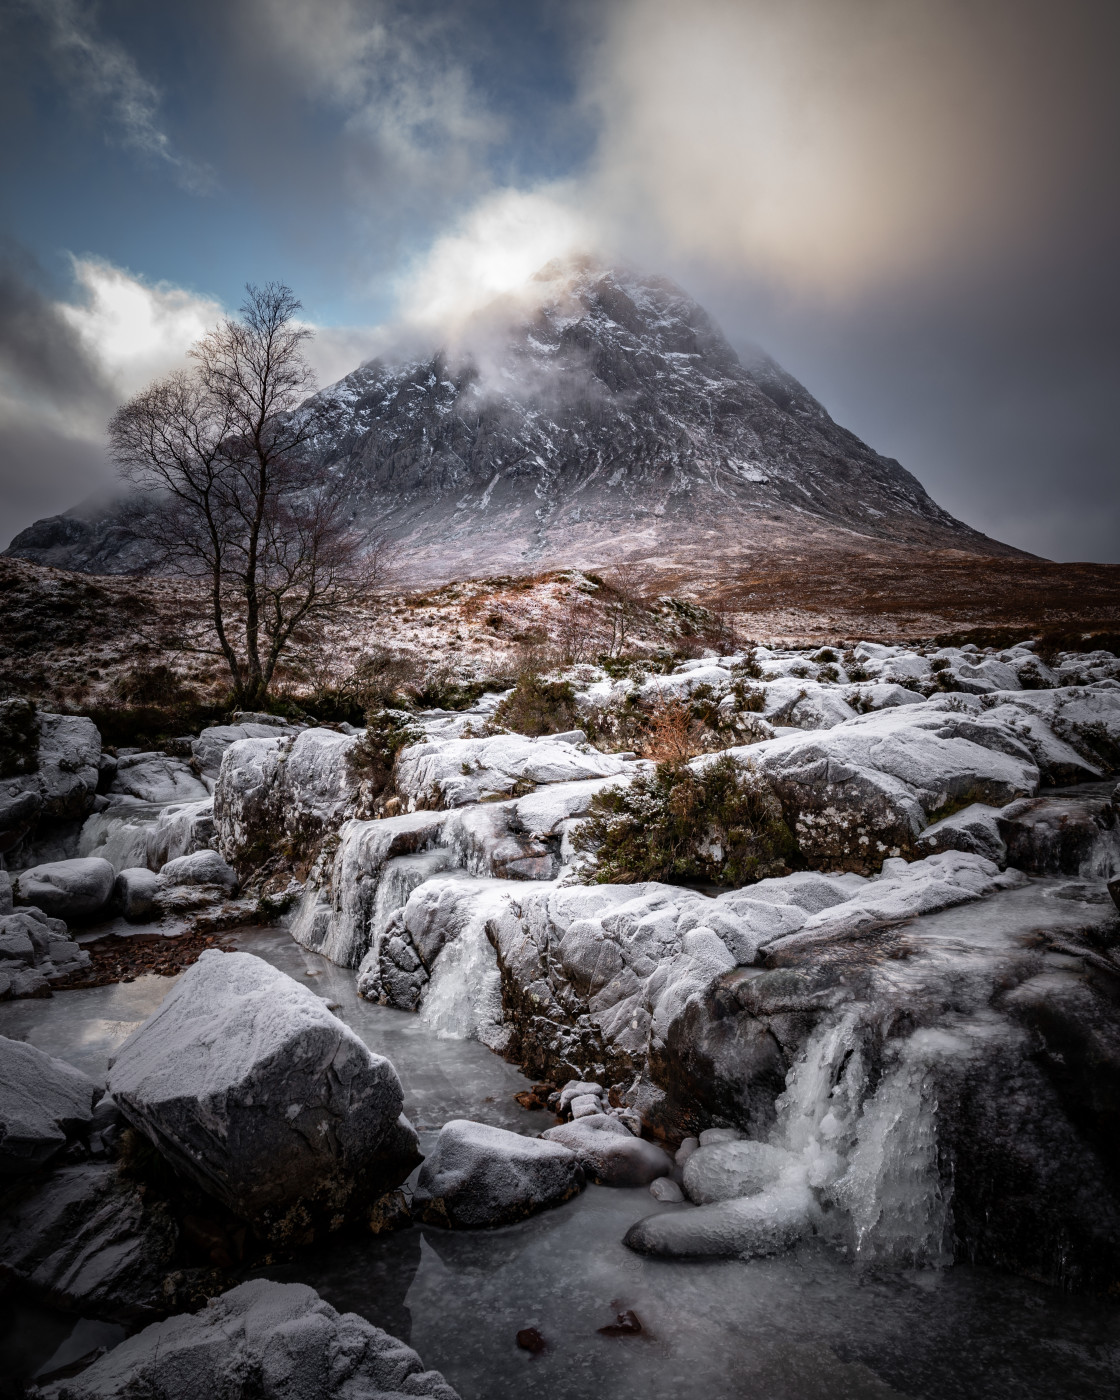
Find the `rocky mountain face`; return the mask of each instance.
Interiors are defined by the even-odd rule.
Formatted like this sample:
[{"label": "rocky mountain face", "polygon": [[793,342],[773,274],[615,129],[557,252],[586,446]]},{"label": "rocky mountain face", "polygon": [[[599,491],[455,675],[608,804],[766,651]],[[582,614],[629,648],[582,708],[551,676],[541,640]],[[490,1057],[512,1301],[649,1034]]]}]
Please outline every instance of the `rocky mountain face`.
[{"label": "rocky mountain face", "polygon": [[[327,418],[315,448],[350,503],[355,522],[395,540],[412,576],[424,579],[555,564],[593,565],[633,556],[668,563],[741,557],[762,545],[838,533],[846,539],[948,547],[979,555],[1017,554],[949,516],[897,461],[881,456],[835,422],[804,387],[767,357],[745,366],[703,309],[669,281],[580,262],[548,265],[522,296],[475,319],[457,348],[403,361],[372,360],[315,397]],[[9,552],[36,562],[100,572],[126,572],[143,566],[144,552],[112,511],[84,518],[74,513],[38,522],[15,539]]]}]

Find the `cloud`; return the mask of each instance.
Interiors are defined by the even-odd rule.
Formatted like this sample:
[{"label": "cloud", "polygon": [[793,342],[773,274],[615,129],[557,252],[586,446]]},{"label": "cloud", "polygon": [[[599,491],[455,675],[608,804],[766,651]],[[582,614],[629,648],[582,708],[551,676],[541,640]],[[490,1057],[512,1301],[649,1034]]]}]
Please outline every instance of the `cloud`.
[{"label": "cloud", "polygon": [[609,10],[589,67],[587,96],[601,116],[596,192],[644,243],[812,295],[848,296],[885,281],[906,280],[962,259],[973,264],[1027,238],[1033,221],[1047,221],[1099,148],[1112,82],[1099,22],[1105,11],[1095,0],[1071,0],[1061,7],[1037,0],[720,0],[619,0]]},{"label": "cloud", "polygon": [[252,0],[252,22],[287,72],[294,75],[314,101],[343,114],[343,132],[354,149],[349,167],[352,191],[388,193],[398,215],[407,204],[443,204],[487,182],[485,156],[507,132],[474,84],[462,51],[470,46],[469,32],[454,10],[426,12],[424,6],[381,0],[274,0]]},{"label": "cloud", "polygon": [[215,185],[213,170],[178,153],[159,121],[160,90],[141,74],[132,58],[119,43],[96,34],[90,13],[81,11],[74,0],[26,0],[47,26],[51,50],[72,94],[107,111],[121,144],[171,168],[178,183],[190,193],[210,193]]},{"label": "cloud", "polygon": [[27,262],[11,255],[0,269],[0,460],[5,464],[0,485],[0,516],[5,520],[7,539],[42,515],[52,514],[114,487],[115,474],[106,449],[105,426],[116,405],[154,378],[186,362],[187,349],[221,316],[218,302],[162,283],[154,286],[100,259],[73,259],[74,295],[71,300],[50,300],[37,289]]}]

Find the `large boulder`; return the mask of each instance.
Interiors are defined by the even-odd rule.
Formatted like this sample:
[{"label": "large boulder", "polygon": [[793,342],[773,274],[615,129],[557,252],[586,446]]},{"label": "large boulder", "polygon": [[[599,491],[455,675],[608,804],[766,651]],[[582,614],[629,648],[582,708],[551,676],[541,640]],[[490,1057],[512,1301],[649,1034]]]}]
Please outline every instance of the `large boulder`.
[{"label": "large boulder", "polygon": [[413,1212],[430,1223],[457,1228],[477,1228],[507,1224],[567,1200],[582,1188],[584,1177],[576,1154],[561,1144],[524,1136],[470,1120],[452,1120],[442,1127],[433,1150],[424,1163],[413,1198]]},{"label": "large boulder", "polygon": [[588,1179],[607,1186],[641,1186],[672,1173],[674,1162],[663,1148],[635,1136],[617,1118],[600,1113],[593,1113],[547,1130],[541,1135],[544,1140],[559,1143],[575,1153]]},{"label": "large boulder", "polygon": [[175,858],[162,866],[158,876],[161,886],[168,887],[179,885],[207,885],[216,886],[231,894],[237,891],[238,881],[236,873],[216,850],[205,849]]},{"label": "large boulder", "polygon": [[308,989],[251,954],[208,951],[183,975],[159,1009],[123,1043],[110,1065],[109,1088],[123,1116],[150,1139],[174,1166],[267,1235],[286,1237],[320,1211],[333,1219],[401,1184],[419,1160],[415,1132],[402,1114],[403,1092],[393,1064],[373,1052]]},{"label": "large boulder", "polygon": [[118,758],[114,777],[109,787],[109,794],[129,796],[145,802],[162,805],[208,800],[209,791],[186,762],[159,752],[143,752]]},{"label": "large boulder", "polygon": [[370,1400],[403,1400],[403,1396],[457,1400],[457,1395],[438,1372],[425,1370],[415,1351],[354,1313],[340,1314],[308,1286],[254,1279],[210,1301],[200,1313],[178,1315],[152,1325],[127,1340],[71,1380],[60,1381],[37,1392],[45,1400],[125,1400],[193,1400],[204,1395],[219,1400]]},{"label": "large boulder", "polygon": [[0,853],[16,849],[39,825],[80,820],[90,809],[97,791],[101,748],[100,734],[92,721],[85,717],[36,712],[28,701],[11,700],[0,702]]},{"label": "large boulder", "polygon": [[45,1182],[30,1181],[6,1198],[0,1214],[0,1278],[17,1281],[51,1306],[118,1321],[147,1320],[165,1310],[175,1284],[172,1275],[178,1230],[165,1204],[148,1202],[140,1186],[121,1175],[113,1164],[89,1162],[56,1170]]},{"label": "large boulder", "polygon": [[103,1091],[80,1071],[26,1043],[0,1036],[0,1177],[21,1175],[35,1170],[57,1154],[73,1138],[89,1128],[94,1106]]},{"label": "large boulder", "polygon": [[14,883],[15,903],[22,905],[34,905],[48,915],[73,923],[94,918],[106,908],[112,895],[116,874],[110,862],[98,857],[88,857],[45,863],[20,872]]},{"label": "large boulder", "polygon": [[215,725],[204,729],[191,745],[192,755],[202,775],[212,780],[217,780],[225,752],[233,743],[249,738],[291,737],[297,732],[296,728],[273,716],[260,716],[230,725]]}]

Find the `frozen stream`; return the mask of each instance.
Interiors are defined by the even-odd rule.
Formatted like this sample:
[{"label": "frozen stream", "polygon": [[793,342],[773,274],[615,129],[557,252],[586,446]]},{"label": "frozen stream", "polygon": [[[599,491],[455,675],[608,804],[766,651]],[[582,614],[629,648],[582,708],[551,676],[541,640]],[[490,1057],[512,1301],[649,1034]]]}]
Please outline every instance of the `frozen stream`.
[{"label": "frozen stream", "polygon": [[[761,1400],[840,1400],[844,1397],[1113,1397],[1120,1377],[1120,1307],[1092,1297],[1069,1297],[1021,1280],[959,1265],[949,1270],[895,1273],[856,1269],[817,1245],[776,1260],[668,1262],[632,1254],[620,1243],[630,1224],[659,1207],[647,1191],[592,1187],[562,1207],[498,1231],[451,1233],[421,1226],[386,1237],[340,1236],[270,1276],[308,1282],[339,1309],[357,1311],[408,1341],[469,1400],[591,1400],[600,1397],[757,1397]],[[237,943],[315,988],[376,1049],[393,1059],[406,1089],[406,1109],[425,1137],[451,1117],[466,1116],[524,1132],[536,1132],[553,1121],[549,1115],[522,1111],[511,1095],[528,1083],[520,1073],[477,1043],[437,1038],[412,1016],[359,1001],[352,974],[303,949],[279,929],[242,930]],[[166,978],[146,977],[125,984],[0,1005],[0,1033],[25,1039],[98,1077],[115,1046],[160,1002],[171,984]],[[17,1304],[0,1323],[0,1347],[9,1386],[53,1364],[77,1326],[85,1349],[91,1334],[110,1344],[122,1331]],[[640,1336],[612,1337],[598,1333],[624,1307],[637,1313],[645,1329]],[[516,1349],[515,1332],[532,1325],[545,1336],[550,1350],[536,1358]]]}]

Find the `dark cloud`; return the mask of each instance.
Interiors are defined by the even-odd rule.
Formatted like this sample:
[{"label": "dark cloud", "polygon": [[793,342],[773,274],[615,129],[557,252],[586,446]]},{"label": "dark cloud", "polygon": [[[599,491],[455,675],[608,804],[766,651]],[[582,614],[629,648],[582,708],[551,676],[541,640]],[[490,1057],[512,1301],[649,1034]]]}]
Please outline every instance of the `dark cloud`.
[{"label": "dark cloud", "polygon": [[74,330],[51,299],[40,289],[41,274],[31,257],[16,248],[0,252],[0,373],[19,386],[24,396],[43,397],[68,407],[109,400],[109,389]]}]

